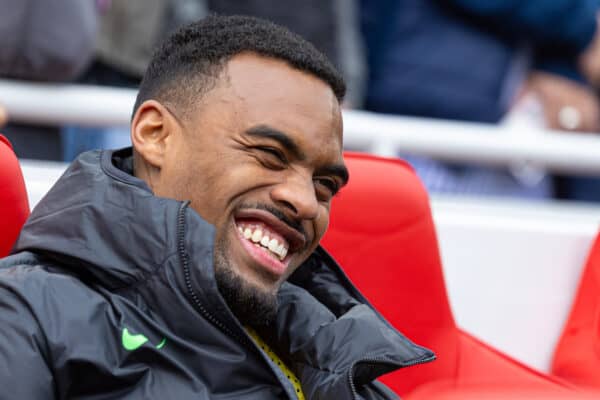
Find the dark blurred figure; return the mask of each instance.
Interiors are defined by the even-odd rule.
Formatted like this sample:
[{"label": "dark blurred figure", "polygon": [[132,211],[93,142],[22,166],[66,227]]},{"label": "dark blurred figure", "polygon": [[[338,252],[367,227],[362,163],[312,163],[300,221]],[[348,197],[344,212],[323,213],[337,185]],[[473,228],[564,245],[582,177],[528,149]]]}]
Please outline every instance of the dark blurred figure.
[{"label": "dark blurred figure", "polygon": [[[522,98],[534,97],[543,110],[543,125],[549,128],[566,130],[599,131],[600,108],[589,82],[597,82],[600,61],[594,61],[596,26],[597,0],[556,0],[550,1],[484,0],[362,0],[362,25],[368,48],[369,82],[365,107],[373,111],[417,116],[497,123],[513,109],[518,109]],[[533,197],[547,197],[553,192],[548,178],[528,180],[507,171],[483,168],[457,166],[420,158],[414,162],[431,190]]]},{"label": "dark blurred figure", "polygon": [[[76,78],[87,65],[91,58],[96,32],[96,5],[93,1],[68,0],[46,1],[42,0],[22,1],[0,0],[0,67],[0,77],[4,78],[41,81],[67,81]],[[31,126],[22,124],[9,124],[2,129],[11,142],[18,157],[57,160],[61,158],[61,146],[58,128],[50,127]]]}]

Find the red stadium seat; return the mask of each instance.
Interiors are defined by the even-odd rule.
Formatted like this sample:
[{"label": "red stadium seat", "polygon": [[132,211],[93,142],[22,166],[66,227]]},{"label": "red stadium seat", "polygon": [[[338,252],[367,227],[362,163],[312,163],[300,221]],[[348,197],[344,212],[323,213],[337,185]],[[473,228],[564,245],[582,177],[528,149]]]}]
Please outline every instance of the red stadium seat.
[{"label": "red stadium seat", "polygon": [[29,208],[27,195],[23,178],[18,161],[9,142],[4,136],[0,135],[0,258],[8,255],[25,221],[29,214]]},{"label": "red stadium seat", "polygon": [[443,276],[438,245],[427,193],[409,165],[401,161],[349,153],[344,156],[350,172],[350,182],[333,201],[329,231],[323,241],[324,246],[340,263],[351,279],[382,314],[396,327],[415,342],[433,350],[439,359],[431,363],[402,369],[383,377],[383,381],[403,397],[417,389],[424,390],[423,385],[443,384],[457,389],[477,385],[491,391],[501,388],[540,390],[556,393],[571,392],[570,386],[561,380],[535,371],[512,359],[457,328],[450,308]]},{"label": "red stadium seat", "polygon": [[530,388],[498,387],[492,391],[488,385],[478,385],[464,386],[460,388],[456,388],[449,385],[424,385],[422,389],[418,389],[410,395],[410,400],[508,400],[595,400],[600,399],[599,392],[557,391],[553,388]]},{"label": "red stadium seat", "polygon": [[578,385],[593,387],[600,389],[600,236],[597,236],[595,242],[591,247],[571,312],[555,351],[552,369],[552,373]]}]

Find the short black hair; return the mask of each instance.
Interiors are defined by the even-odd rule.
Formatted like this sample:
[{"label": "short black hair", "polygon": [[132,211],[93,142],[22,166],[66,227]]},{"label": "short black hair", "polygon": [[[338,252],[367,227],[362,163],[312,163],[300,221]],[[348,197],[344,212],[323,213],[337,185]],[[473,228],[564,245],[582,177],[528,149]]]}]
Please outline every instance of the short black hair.
[{"label": "short black hair", "polygon": [[286,28],[263,19],[247,16],[224,16],[212,15],[181,28],[168,38],[155,52],[142,80],[134,107],[133,115],[144,101],[151,99],[163,102],[173,102],[179,106],[188,107],[214,86],[220,73],[229,59],[238,54],[245,52],[250,52],[284,61],[294,68],[311,74],[329,85],[340,103],[345,96],[346,86],[341,75],[326,57],[311,44]]}]

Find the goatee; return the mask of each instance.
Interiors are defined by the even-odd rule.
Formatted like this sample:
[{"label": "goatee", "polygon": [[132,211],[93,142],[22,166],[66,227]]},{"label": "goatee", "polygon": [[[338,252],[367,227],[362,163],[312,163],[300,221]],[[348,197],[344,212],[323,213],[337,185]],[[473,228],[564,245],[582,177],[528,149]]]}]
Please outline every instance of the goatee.
[{"label": "goatee", "polygon": [[276,292],[268,292],[245,281],[228,261],[224,253],[227,246],[217,242],[215,246],[214,266],[215,278],[220,292],[230,309],[242,325],[254,328],[266,327],[272,324],[275,319],[278,305]]}]

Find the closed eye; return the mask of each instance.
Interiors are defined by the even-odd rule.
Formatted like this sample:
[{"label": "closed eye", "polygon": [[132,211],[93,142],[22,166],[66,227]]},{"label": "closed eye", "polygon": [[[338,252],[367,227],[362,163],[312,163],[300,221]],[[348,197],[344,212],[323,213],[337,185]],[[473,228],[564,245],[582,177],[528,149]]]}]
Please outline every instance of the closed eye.
[{"label": "closed eye", "polygon": [[268,147],[256,147],[261,151],[270,154],[276,157],[282,162],[287,162],[287,160],[284,154],[278,150],[274,148]]},{"label": "closed eye", "polygon": [[272,147],[264,146],[256,146],[254,148],[262,153],[262,156],[259,157],[261,162],[266,166],[270,168],[280,169],[285,167],[288,161],[284,154],[278,149]]},{"label": "closed eye", "polygon": [[318,193],[322,193],[322,190],[319,191],[319,189],[323,189],[327,191],[323,197],[329,200],[339,192],[340,188],[340,184],[335,179],[331,178],[321,177],[317,177],[319,178],[314,178],[314,182],[319,186],[317,187]]}]

